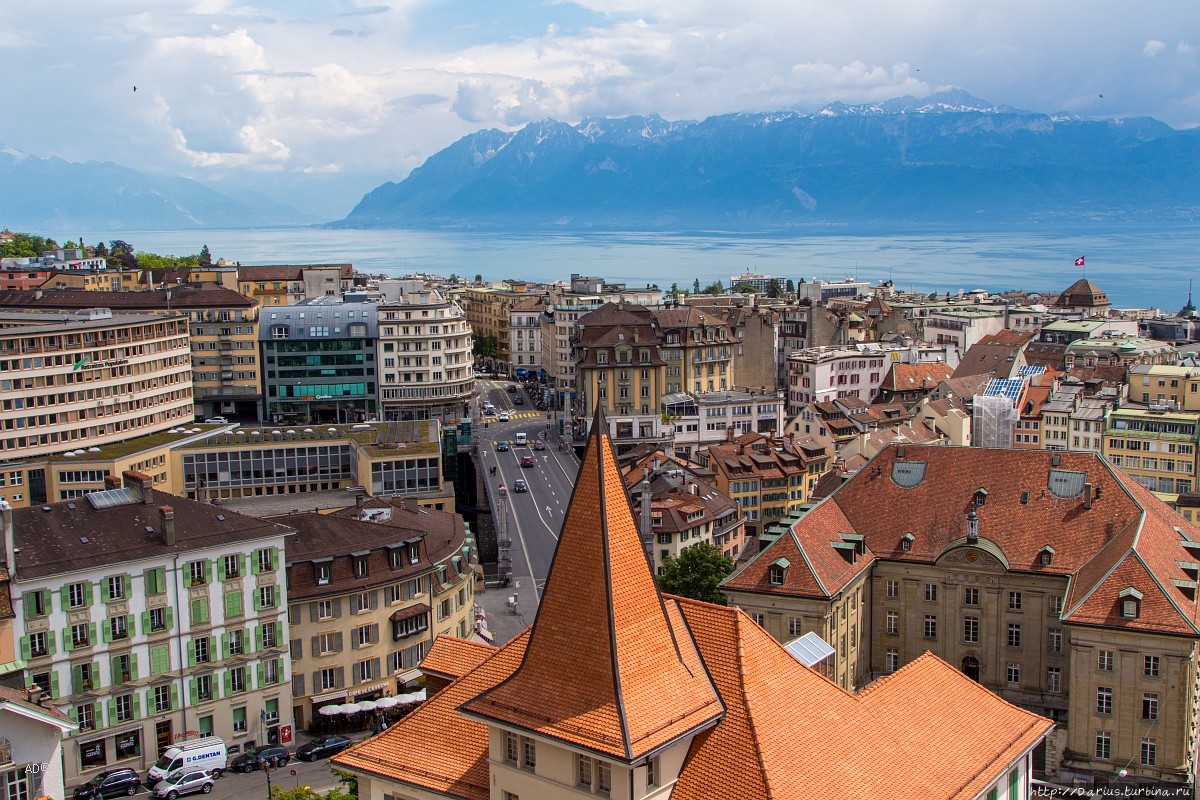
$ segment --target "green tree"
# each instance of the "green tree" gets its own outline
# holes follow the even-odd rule
[[[782,294],[783,290],[778,279],[773,278],[768,281],[766,293],[769,298],[779,298]]]
[[[331,767],[331,770],[338,779],[346,796],[356,800],[358,797],[358,781],[357,776],[352,773],[341,770]]]
[[[733,564],[731,559],[723,555],[718,548],[706,542],[685,548],[677,557],[669,556],[662,561],[663,574],[658,578],[659,588],[664,592],[718,604],[726,604],[726,597],[719,589],[719,583],[733,571]]]
[[[483,276],[480,274],[476,274],[474,278],[474,282],[477,284],[482,284],[483,282]]]
[[[27,257],[40,257],[43,252],[59,249],[55,240],[27,233],[14,233],[12,239],[8,242],[0,244],[0,257],[22,258]]]
[[[488,358],[497,358],[499,350],[497,336],[485,336],[472,332],[473,346],[473,354],[477,356]]]
[[[133,246],[122,240],[113,240],[109,242],[109,259],[112,263],[110,267],[125,269],[135,269],[137,266],[137,259]]]
[[[213,262],[212,260],[211,253],[207,244],[203,245],[198,257],[198,262],[200,266],[211,266]]]
[[[722,281],[718,279],[718,280],[710,284],[702,290],[702,293],[718,296],[724,294],[724,289]]]
[[[793,280],[789,278],[786,282],[786,291],[789,293],[795,293],[795,284]]]
[[[698,278],[694,280],[693,287],[693,294],[700,294],[700,283]]]
[[[758,292],[750,283],[742,282],[733,287],[732,291],[742,294],[754,294]]]

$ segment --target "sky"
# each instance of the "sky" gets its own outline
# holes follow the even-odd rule
[[[310,178],[345,179],[366,190],[385,180],[400,180],[433,153],[481,128],[517,129],[529,121],[656,113],[668,119],[700,119],[721,113],[816,109],[833,101],[858,103],[959,88],[985,100],[1033,111],[1097,117],[1153,116],[1178,128],[1200,125],[1200,17],[1193,0],[1140,3],[1099,0],[737,0],[382,0],[37,0],[0,2],[0,66],[8,111],[0,125],[0,144],[35,156],[114,162],[146,171],[212,181],[282,183]]]

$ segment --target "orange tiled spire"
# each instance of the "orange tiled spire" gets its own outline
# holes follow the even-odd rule
[[[491,723],[532,732],[629,763],[666,744],[712,726],[724,709],[686,627],[677,616],[672,620],[655,586],[606,430],[604,415],[598,408],[522,665],[507,680],[462,705],[462,712]]]

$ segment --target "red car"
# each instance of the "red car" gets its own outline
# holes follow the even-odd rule
[[[539,439],[534,441],[533,448],[536,450],[545,450],[545,445],[543,441]]]
[[[525,456],[521,458],[521,467],[532,467],[536,466],[536,460],[534,456]]]

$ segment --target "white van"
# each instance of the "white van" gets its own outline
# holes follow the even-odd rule
[[[515,442],[516,446],[527,446],[528,443],[527,438],[527,434],[523,432],[519,432],[515,434]]]
[[[226,746],[221,739],[214,737],[206,737],[198,739],[190,740],[167,748],[146,775],[146,784],[152,787],[175,771],[181,769],[201,769],[213,771],[216,778],[225,771],[227,764]]]

